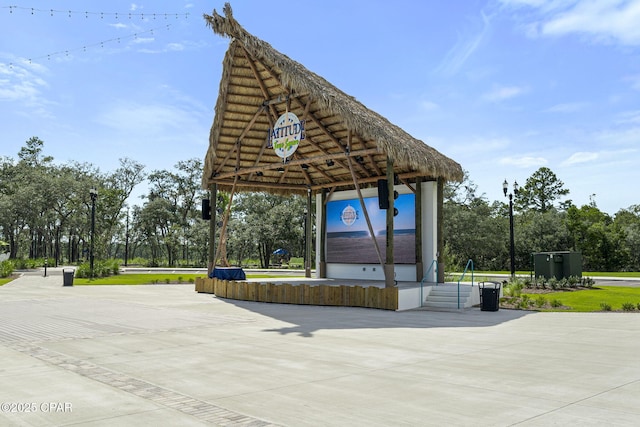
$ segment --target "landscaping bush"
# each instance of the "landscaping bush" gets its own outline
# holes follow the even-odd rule
[[[562,302],[560,300],[556,299],[555,299],[551,301],[551,306],[554,308],[558,308],[562,306]]]
[[[630,302],[626,302],[622,304],[622,310],[625,311],[634,311],[635,309],[635,304],[634,304]]]
[[[118,260],[102,260],[98,261],[94,261],[93,278],[107,277],[119,274],[119,268],[120,268]],[[75,276],[79,278],[91,278],[91,274],[90,263],[87,262],[82,264],[76,269]]]
[[[10,260],[5,260],[0,263],[0,278],[4,278],[8,277],[13,273],[14,269],[14,265],[12,261]]]
[[[602,302],[601,304],[600,302],[600,307],[602,311],[611,311],[612,309],[611,305],[607,304],[609,303]]]

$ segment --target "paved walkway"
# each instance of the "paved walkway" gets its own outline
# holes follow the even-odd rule
[[[192,285],[102,286],[63,287],[61,271],[49,268],[49,276],[27,275],[0,288],[0,426],[88,426],[201,425],[290,426],[489,425],[493,426],[600,425],[637,425],[640,415],[640,313],[533,313],[517,311],[480,312],[477,308],[459,312],[393,312],[366,309],[265,304],[216,299],[213,295],[195,293]]]

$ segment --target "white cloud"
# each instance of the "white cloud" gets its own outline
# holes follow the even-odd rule
[[[441,107],[436,103],[431,101],[426,100],[418,102],[419,108],[423,111],[432,111],[437,110]]]
[[[53,117],[49,109],[53,103],[45,98],[42,91],[48,87],[48,83],[39,75],[45,72],[46,68],[36,63],[29,64],[25,61],[21,61],[12,64],[0,63],[0,102],[11,102],[16,104],[16,110],[27,107],[29,115],[35,115],[43,117]]]
[[[617,124],[619,124],[626,125],[624,124],[640,125],[640,110],[636,110],[632,111],[629,111],[618,114],[620,118],[617,120]]]
[[[600,43],[615,43],[628,46],[640,46],[640,0],[562,0],[550,1],[528,0],[502,0],[501,3],[505,6],[515,8],[526,8],[533,9],[538,12],[538,17],[525,24],[526,31],[529,35],[546,36],[563,36],[573,34],[583,35],[593,42]]]
[[[579,102],[572,103],[565,103],[557,104],[544,110],[544,112],[555,113],[572,113],[584,110],[588,104]]]
[[[118,23],[114,24],[109,24],[109,26],[119,29],[127,28],[127,25],[126,25],[122,23]]]
[[[492,90],[488,92],[483,95],[483,99],[490,102],[498,102],[512,98],[524,94],[529,90],[527,88],[516,86],[495,86]]]
[[[625,80],[630,82],[631,86],[632,89],[640,91],[640,75],[632,75],[634,76],[629,76],[624,79]]]
[[[600,157],[598,153],[592,152],[577,152],[573,154],[561,164],[564,166],[567,166],[582,163],[591,162],[598,159]]]
[[[500,164],[508,166],[514,166],[520,168],[542,167],[548,163],[547,159],[542,157],[524,156],[519,157],[504,157],[499,160]]]
[[[141,7],[134,3],[133,2],[130,6],[129,10],[133,12],[137,10]]]
[[[436,71],[447,75],[452,75],[458,72],[467,60],[476,50],[480,45],[490,29],[490,18],[481,12],[482,26],[481,30],[470,36],[459,39],[457,43],[450,49],[442,62],[436,69]]]
[[[183,44],[179,43],[171,43],[167,44],[167,50],[172,51],[183,51],[185,48]]]
[[[136,37],[132,42],[132,43],[137,44],[151,43],[155,41],[155,38],[151,37]]]

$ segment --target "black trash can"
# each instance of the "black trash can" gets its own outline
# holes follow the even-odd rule
[[[498,282],[479,282],[480,301],[481,311],[499,311],[499,306],[500,292],[501,284]]]
[[[73,269],[63,269],[63,286],[73,286],[73,282],[74,274],[75,270]]]

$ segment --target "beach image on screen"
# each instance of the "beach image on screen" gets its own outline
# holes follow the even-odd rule
[[[370,234],[362,208],[358,199],[350,199],[327,202],[326,263],[380,263]],[[394,263],[401,264],[415,264],[415,196],[411,194],[403,194],[398,197],[394,203],[399,212],[394,218]],[[386,210],[379,209],[377,196],[364,199],[375,237],[381,252],[383,261],[385,261],[386,233]]]

